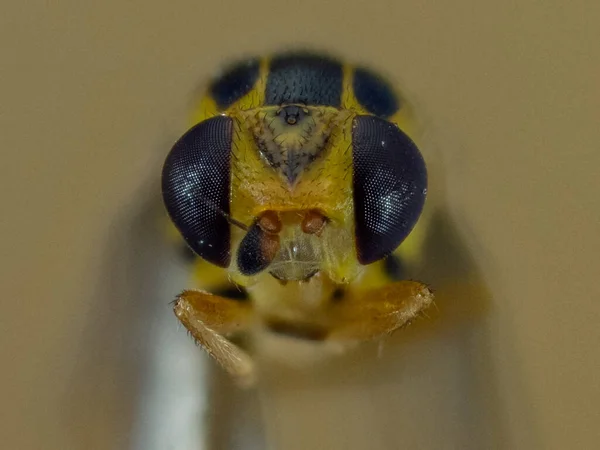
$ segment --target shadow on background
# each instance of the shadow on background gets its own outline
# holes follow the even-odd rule
[[[421,448],[512,448],[505,409],[497,382],[491,348],[487,317],[492,307],[492,297],[483,278],[457,228],[445,210],[441,209],[435,214],[426,246],[426,263],[414,278],[428,281],[436,289],[436,305],[424,318],[397,332],[384,345],[381,353],[375,344],[365,345],[355,351],[329,360],[317,366],[298,369],[272,362],[263,364],[259,392],[260,408],[248,405],[256,400],[250,394],[237,391],[218,369],[212,379],[213,401],[230,411],[229,418],[239,413],[257,423],[255,415],[262,410],[266,439],[276,448],[296,449],[309,448],[398,448],[411,445]],[[220,438],[214,448],[247,448],[231,437],[241,430],[241,424],[215,415]],[[512,393],[526,403],[526,393],[523,387]],[[535,449],[538,439],[532,429],[532,444]],[[520,370],[516,362],[506,361],[516,371]]]
[[[155,315],[167,313],[167,309],[152,301],[156,294],[151,291],[155,280],[160,280],[158,258],[161,250],[156,231],[156,204],[147,204],[142,208],[124,209],[109,231],[103,242],[97,244],[99,253],[104,258],[103,271],[98,277],[98,285],[89,287],[94,299],[86,320],[84,338],[80,343],[78,357],[69,390],[65,395],[65,421],[74,442],[79,446],[88,446],[92,448],[128,448],[136,410],[136,403],[141,393],[144,370],[148,365],[150,335],[156,322]]]
[[[84,338],[81,343],[69,390],[64,396],[65,426],[73,441],[73,448],[136,448],[143,449],[186,448],[190,444],[200,449],[204,408],[204,357],[187,336],[174,317],[169,303],[187,282],[187,269],[165,240],[163,209],[159,202],[158,187],[143,196],[147,201],[124,208],[103,242],[97,245],[104,256],[104,273],[98,274],[99,284],[89,288],[95,299],[86,319]]]
[[[85,339],[80,343],[79,356],[65,400],[65,426],[77,447],[150,449],[177,448],[245,449],[266,447],[266,439],[277,448],[305,448],[307,432],[325,448],[396,448],[402,442],[435,449],[442,441],[446,448],[504,448],[510,440],[490,352],[487,316],[491,308],[491,295],[454,223],[443,209],[435,214],[426,246],[427,261],[414,278],[429,281],[436,293],[436,305],[425,317],[388,339],[381,350],[370,344],[317,366],[299,370],[276,365],[262,367],[262,382],[257,390],[239,391],[224,374],[187,336],[171,314],[169,300],[189,283],[187,269],[175,249],[166,242],[162,226],[162,209],[155,197],[138,209],[132,207],[115,222],[104,243],[105,273],[99,277],[101,284],[90,288],[96,299],[87,316]],[[525,389],[515,395],[525,396]],[[398,427],[407,427],[399,434]]]

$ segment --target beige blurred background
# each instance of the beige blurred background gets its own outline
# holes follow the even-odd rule
[[[413,2],[367,1],[122,2],[57,1],[3,2],[0,15],[0,134],[1,162],[0,277],[2,287],[0,325],[0,447],[8,449],[194,449],[198,448],[371,449],[521,448],[526,449],[598,448],[600,444],[600,289],[598,285],[600,245],[600,86],[600,7],[596,1]],[[344,359],[328,368],[276,377],[257,393],[239,394],[216,374],[174,321],[167,303],[186,282],[185,271],[162,242],[154,211],[160,211],[158,180],[161,164],[172,142],[183,132],[191,94],[224,60],[292,45],[313,45],[374,66],[403,83],[420,112],[432,147],[440,154],[446,183],[434,280],[451,285],[455,279],[465,283],[441,291],[438,308],[427,325],[416,324],[377,359],[375,349],[364,350],[354,366]]]

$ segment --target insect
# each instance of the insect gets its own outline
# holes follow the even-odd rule
[[[174,312],[193,337],[221,366],[243,384],[255,379],[256,367],[251,354],[228,338],[239,333],[271,333],[324,344],[335,343],[343,346],[384,337],[413,320],[433,302],[433,295],[425,283],[403,280],[398,268],[412,257],[420,241],[418,230],[411,234],[421,215],[427,192],[426,162],[410,136],[411,108],[384,78],[369,69],[348,64],[327,55],[308,52],[287,52],[266,57],[245,59],[230,66],[212,81],[197,107],[193,127],[178,140],[166,158],[162,175],[163,198],[168,214],[190,249],[198,256],[195,271],[200,289],[183,291],[174,302]]]

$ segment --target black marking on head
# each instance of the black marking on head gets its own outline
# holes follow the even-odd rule
[[[202,258],[221,267],[228,267],[230,260],[230,228],[226,217],[229,213],[230,175],[230,155],[232,136],[232,119],[224,116],[218,116],[202,122],[193,127],[174,145],[165,162],[162,174],[162,190],[164,203],[171,218],[189,246]]]
[[[243,302],[249,300],[249,295],[245,288],[234,284],[229,284],[229,285],[216,289],[212,292],[214,296],[215,295],[229,299]]]
[[[237,264],[240,271],[243,275],[249,276],[254,275],[259,273],[269,266],[274,257],[279,245],[279,240],[278,236],[269,234],[262,229],[257,222],[249,228],[246,235],[242,240],[239,246],[237,254]]]
[[[405,279],[406,273],[404,265],[401,259],[397,255],[391,254],[383,259],[383,265],[384,271],[387,277],[394,281],[401,281]]]
[[[412,230],[420,215],[425,201],[427,186],[427,175],[425,163],[418,149],[411,139],[394,124],[373,116],[357,116],[354,121],[352,138],[353,154],[353,189],[355,220],[355,235],[358,260],[362,264],[370,264],[388,255],[396,249]]]
[[[302,108],[296,105],[289,105],[284,107],[278,112],[278,116],[279,116],[284,120],[287,125],[293,126],[297,125],[299,121],[302,121],[305,116],[308,115],[308,111],[306,111]]]
[[[328,330],[319,325],[300,323],[293,323],[279,319],[272,318],[267,321],[267,326],[269,330],[275,333],[299,339],[313,341],[322,341],[328,336]]]
[[[383,78],[367,69],[362,68],[358,68],[354,70],[353,81],[353,88],[355,96],[359,103],[369,112],[375,115],[385,118],[389,117],[395,113],[400,107],[399,101],[391,86]]]
[[[297,103],[309,105],[326,105],[340,107],[343,82],[343,70],[340,62],[325,56],[306,53],[289,53],[273,57],[266,86],[265,104],[270,105],[279,105],[287,103]]]
[[[339,287],[338,287],[332,292],[331,299],[332,303],[337,303],[343,300],[346,294],[346,292],[343,288]]]
[[[256,58],[238,62],[226,69],[222,74],[212,82],[209,89],[210,93],[215,100],[219,109],[225,109],[248,93],[253,87],[259,76],[260,60]]]
[[[291,277],[284,275],[285,271],[280,266],[277,270],[272,270],[269,272],[273,277],[279,281],[284,282],[293,281],[306,282],[310,280],[314,276],[320,272],[320,269],[318,268],[313,269],[307,272],[300,277]]]

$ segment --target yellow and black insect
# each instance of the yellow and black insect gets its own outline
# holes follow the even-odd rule
[[[402,280],[401,267],[417,252],[420,241],[418,230],[411,234],[423,210],[427,189],[426,162],[410,137],[412,118],[409,106],[385,79],[368,69],[347,64],[328,56],[305,51],[245,60],[231,66],[212,82],[197,108],[194,126],[174,145],[165,162],[162,177],[163,196],[168,213],[189,247],[200,257],[195,271],[200,289],[184,291],[175,302],[175,314],[196,339],[225,369],[243,382],[254,377],[255,369],[251,356],[227,338],[238,332],[274,333],[326,343],[348,344],[382,337],[411,321],[432,302],[433,294],[423,283]]]

